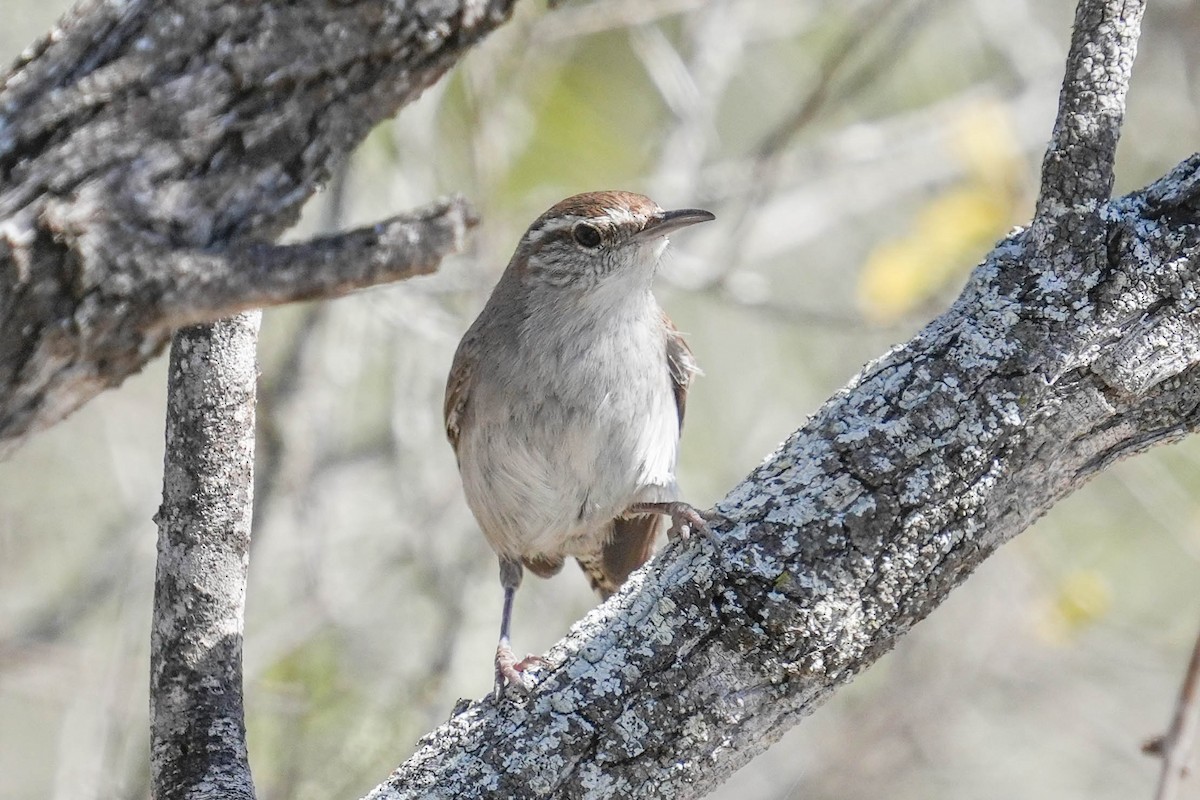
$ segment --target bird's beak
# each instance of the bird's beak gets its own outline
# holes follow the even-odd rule
[[[683,209],[664,212],[648,223],[644,229],[635,235],[633,239],[643,241],[661,237],[684,227],[716,219],[714,215],[709,211],[698,209]]]

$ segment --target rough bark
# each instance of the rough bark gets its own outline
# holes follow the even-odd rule
[[[261,312],[253,311],[217,322],[184,328],[175,335],[170,356],[163,501],[155,520],[160,528],[151,645],[151,765],[153,797],[160,799],[254,798],[246,749],[242,684],[242,638],[252,510],[257,365],[255,351]]]
[[[551,649],[530,696],[469,704],[429,737],[370,798],[685,798],[701,796],[884,653],[998,546],[1022,531],[1059,499],[1120,458],[1180,438],[1200,426],[1200,154],[1144,190],[1110,202],[1113,160],[1143,3],[1081,0],[1036,221],[1003,240],[975,272],[954,306],[909,341],[868,366],[717,506],[716,545],[704,539],[673,546]]]
[[[440,0],[344,3],[230,3],[213,0],[84,0],[56,30],[26,52],[0,85],[0,448],[61,419],[104,388],[118,384],[162,349],[174,327],[215,319],[250,307],[325,295],[432,270],[442,256],[458,247],[473,217],[463,201],[453,201],[348,234],[281,249],[268,243],[295,220],[301,205],[329,174],[330,165],[353,149],[370,129],[439,78],[465,51],[508,17],[513,0]]]

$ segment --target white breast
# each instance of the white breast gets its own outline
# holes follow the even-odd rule
[[[631,308],[585,309],[603,327],[592,337],[553,335],[562,325],[540,327],[535,319],[526,329],[520,357],[511,370],[485,369],[486,378],[473,387],[473,423],[465,428],[459,447],[467,499],[496,552],[511,557],[594,553],[601,530],[633,502],[674,499],[679,423],[665,352],[666,336],[657,305],[647,291],[646,304]]]

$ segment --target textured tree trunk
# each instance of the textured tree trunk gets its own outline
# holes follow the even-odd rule
[[[255,351],[259,314],[238,311],[305,298],[336,296],[350,290],[432,271],[444,255],[459,249],[475,217],[466,202],[454,198],[362,229],[284,247],[272,243],[331,170],[371,129],[434,82],[472,45],[509,17],[511,0],[429,0],[419,3],[227,3],[214,0],[85,0],[44,40],[29,50],[0,86],[0,456],[24,436],[53,424],[106,387],[117,385],[158,353],[178,327],[171,356],[166,451],[152,643],[151,694],[153,787],[156,798],[251,798],[254,794],[246,755],[241,682],[242,625],[253,485]]]

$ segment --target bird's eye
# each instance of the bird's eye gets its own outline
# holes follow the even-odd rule
[[[602,238],[600,233],[597,228],[589,224],[581,223],[574,226],[572,233],[576,243],[585,248],[591,249],[597,247],[601,244]]]

